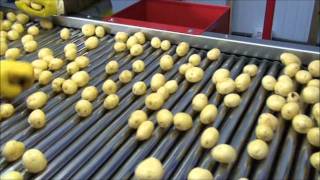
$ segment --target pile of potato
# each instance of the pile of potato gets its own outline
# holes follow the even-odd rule
[[[123,52],[128,49],[130,53],[130,55],[135,56],[133,57],[138,56],[142,54],[144,50],[143,45],[146,41],[146,38],[144,33],[142,32],[137,32],[130,36],[125,32],[117,32],[114,38],[116,42],[115,41],[114,48],[115,52]]]
[[[96,48],[98,47],[100,42],[99,38],[103,38],[105,36],[106,32],[106,31],[105,27],[101,26],[97,26],[93,24],[84,24],[81,29],[84,36],[87,38],[84,43],[87,50],[91,50]],[[70,34],[69,29],[65,28],[61,30],[60,35],[61,39],[66,40],[70,38]]]

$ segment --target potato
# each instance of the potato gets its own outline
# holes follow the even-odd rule
[[[15,109],[13,105],[8,103],[3,103],[5,104],[1,104],[0,107],[0,123],[1,121],[2,120],[10,117],[14,114],[15,110]]]
[[[216,84],[225,80],[231,77],[231,74],[229,70],[224,68],[219,68],[221,69],[216,70],[213,75],[212,77],[212,81],[215,85]]]
[[[230,79],[232,78],[228,78],[222,81],[223,82],[219,82],[216,84],[216,88],[217,92],[224,95],[227,94],[234,92],[236,87],[234,80]]]
[[[295,131],[299,132],[297,133],[305,134],[314,126],[313,122],[311,118],[303,114],[299,114],[297,115],[293,118],[292,125]]]
[[[274,85],[274,90],[275,94],[282,95],[280,96],[287,97],[289,93],[295,91],[295,87],[294,86],[293,81],[289,80],[291,81],[280,81],[276,82],[275,87]]]
[[[33,41],[34,39],[32,35],[28,34],[24,35],[21,39],[22,44],[24,44],[29,41]]]
[[[207,55],[207,59],[212,61],[216,60],[220,57],[221,51],[219,50],[220,49],[215,48],[211,49],[210,51],[208,51]]]
[[[133,36],[130,36],[127,41],[126,44],[127,48],[130,49],[135,45],[138,44],[138,40],[137,37]]]
[[[121,52],[125,51],[127,47],[125,43],[123,42],[115,42],[113,47],[116,53],[117,52]]]
[[[236,90],[238,92],[243,92],[247,90],[249,88],[251,81],[250,75],[246,73],[243,73],[238,76],[237,77],[235,80]]]
[[[33,173],[38,173],[42,171],[46,168],[47,164],[47,160],[45,156],[40,150],[36,149],[29,149],[23,154],[22,161],[23,166],[26,168],[28,172]]]
[[[202,132],[201,137],[201,141],[200,139],[201,145],[202,147],[208,149],[209,149],[215,146],[219,139],[219,132],[216,128],[212,127],[208,127],[210,128],[207,128]]]
[[[210,105],[205,106],[202,110],[200,114],[200,121],[201,123],[206,125],[207,124],[213,123],[218,113],[218,110],[216,106],[212,104],[208,104]]]
[[[194,54],[190,56],[188,60],[188,62],[192,64],[193,66],[197,66],[200,65],[201,59],[200,55],[196,54]]]
[[[8,49],[5,53],[5,58],[8,59],[14,60],[18,59],[21,55],[20,49],[18,48],[12,48]]]
[[[14,41],[20,38],[20,34],[15,30],[10,30],[9,32],[8,30],[7,37],[8,39],[12,41]]]
[[[132,71],[136,73],[139,73],[144,71],[145,66],[144,61],[140,60],[137,60],[133,62],[132,67]]]
[[[3,173],[0,177],[1,180],[23,180],[23,177],[21,173],[17,171],[11,171]]]
[[[176,92],[178,88],[178,84],[176,80],[171,80],[167,81],[164,85],[164,86],[168,91],[171,95],[172,94]]]
[[[33,110],[30,114],[28,118],[28,122],[32,128],[39,129],[43,128],[45,126],[46,122],[46,116],[44,112],[40,109],[35,109],[37,110]]]
[[[195,111],[202,111],[203,108],[208,105],[208,96],[207,98],[206,94],[200,93],[193,97],[192,104],[192,109]]]
[[[49,30],[53,28],[53,23],[48,19],[41,18],[39,24],[40,22],[40,27],[42,27],[44,29]]]
[[[301,84],[307,84],[312,78],[311,72],[310,74],[309,72],[305,70],[301,70],[297,72],[295,76],[296,81]]]
[[[65,45],[64,50],[64,52],[69,51],[67,50],[73,49],[77,50],[77,45],[74,43],[67,43],[69,44]]]
[[[285,75],[281,75],[278,77],[278,81],[284,81],[282,82],[289,81],[293,81],[289,76]]]
[[[82,56],[84,55],[80,56],[79,56],[75,58],[75,62],[78,66],[81,70],[82,69],[88,66],[90,62],[89,58],[86,56]]]
[[[70,39],[70,30],[67,28],[63,28],[60,32],[60,38],[64,40],[66,40]]]
[[[171,42],[167,40],[163,40],[161,43],[160,48],[164,51],[165,51],[169,50],[171,46]]]
[[[77,92],[78,86],[76,82],[72,80],[68,79],[69,80],[65,80],[62,85],[62,91],[65,93],[63,94],[71,95]]]
[[[103,26],[97,26],[95,29],[95,35],[100,38],[104,37],[105,35],[105,30]]]
[[[9,140],[11,141],[6,142],[3,147],[2,150],[2,155],[5,159],[6,161],[11,162],[16,160],[20,158],[23,154],[25,150],[25,146],[22,142],[14,140]]]
[[[58,58],[54,58],[51,60],[50,61],[48,65],[49,69],[53,71],[59,70],[63,67],[64,63],[64,61],[62,59]],[[68,65],[67,68],[68,70]]]
[[[34,25],[32,26],[30,26],[27,30],[28,34],[35,36],[37,36],[38,35],[40,31],[38,27]]]
[[[163,166],[159,160],[154,157],[149,157],[138,164],[135,170],[135,176],[134,174],[135,179],[140,180],[161,180],[164,174],[164,170]]]
[[[229,164],[230,163],[234,162],[236,159],[237,154],[235,149],[231,146],[227,144],[220,144],[216,146],[211,150],[211,155],[213,159],[221,163]]]
[[[257,65],[253,64],[249,64],[247,65],[243,68],[243,72],[248,74],[252,77],[254,77],[257,73],[258,69]]]
[[[89,86],[85,88],[84,88],[81,94],[82,99],[90,101],[94,101],[97,97],[98,95],[98,91],[96,87],[94,86]]]
[[[8,47],[7,43],[3,42],[0,42],[0,55],[4,55],[8,48]]]
[[[273,136],[273,129],[268,125],[264,124],[260,124],[256,127],[255,132],[257,139],[260,139],[267,142],[272,140]]]
[[[35,80],[38,80],[40,75],[43,70],[41,69],[35,68],[33,69],[34,73],[33,71],[34,75]]]
[[[140,44],[144,44],[146,40],[145,34],[142,32],[138,32],[134,33],[133,37],[134,36],[138,39],[138,43]]]
[[[152,91],[156,91],[166,83],[166,79],[164,75],[160,73],[156,73],[156,75],[155,73],[151,79],[151,80],[150,84]]]
[[[229,94],[224,97],[224,104],[225,106],[230,108],[234,108],[238,106],[239,106],[240,102],[241,102],[241,98],[240,95],[233,93]]]
[[[108,95],[105,99],[103,104],[104,108],[109,109],[107,110],[113,109],[118,106],[119,102],[120,101],[118,96],[115,94],[110,94],[112,95]]]
[[[320,147],[320,129],[318,127],[314,127],[314,128],[309,129],[307,133],[307,139],[310,144],[316,147]]]
[[[312,76],[317,78],[320,77],[320,60],[315,60],[311,62],[308,66],[308,70]]]
[[[135,83],[132,88],[132,92],[133,94],[138,96],[143,95],[146,93],[147,88],[146,84],[142,81],[139,81]]]
[[[14,23],[11,27],[11,29],[16,31],[16,32],[20,33],[20,34],[24,32],[24,30],[25,30],[23,25],[20,23]]]
[[[142,123],[146,121],[147,121],[148,118],[146,113],[144,111],[140,110],[134,110],[136,111],[132,112],[128,120],[128,125],[130,128],[137,129],[141,124]]]
[[[0,25],[1,30],[8,31],[9,31],[12,25],[12,22],[8,20],[5,20],[1,21],[1,27]]]
[[[93,107],[90,101],[82,99],[83,100],[80,100],[76,103],[75,108],[76,113],[77,111],[78,116],[83,117],[87,117],[91,115],[93,110]]]
[[[39,76],[39,79],[38,80],[40,85],[45,85],[49,84],[52,79],[53,75],[51,71],[45,70],[46,71],[42,71]]]
[[[6,39],[7,37],[7,31],[1,30],[0,31],[0,37]]]
[[[283,72],[284,74],[289,76],[290,77],[294,77],[296,74],[300,69],[300,64],[292,63],[294,64],[290,64],[286,66],[283,70]]]
[[[35,51],[38,47],[38,43],[36,41],[32,40],[25,42],[23,45],[25,51],[30,53]]]
[[[152,93],[146,97],[145,100],[145,104],[148,109],[153,110],[157,110],[161,108],[164,103],[164,100],[162,95],[157,93]]]
[[[186,56],[190,48],[189,44],[185,42],[180,42],[182,43],[179,43],[176,49],[176,54],[181,57],[185,56],[185,54]]]
[[[65,79],[59,77],[55,79],[54,79],[51,84],[52,90],[55,92],[61,92],[62,90],[62,86],[65,80]]]
[[[191,65],[193,64],[188,63],[180,65],[179,69],[179,73],[183,75],[185,75],[186,71],[195,66]]]
[[[188,174],[188,178],[186,179],[191,180],[214,180],[214,178],[210,171],[209,170],[198,167],[195,167],[197,168],[193,168]]]
[[[168,70],[172,69],[173,65],[174,65],[174,61],[172,57],[173,56],[171,56],[167,54],[165,55],[160,58],[160,62],[159,65],[160,63],[160,68],[165,71],[170,71]]]
[[[310,162],[313,167],[319,171],[320,169],[320,157],[319,159],[320,155],[320,152],[315,152],[317,153],[313,153],[310,157]]]
[[[204,71],[201,68],[197,67],[193,67],[189,69],[188,69],[185,74],[185,77],[187,81],[191,83],[195,83],[200,81],[202,80],[204,75]]]
[[[84,36],[89,37],[94,35],[95,33],[95,25],[91,24],[86,24],[82,26],[81,30],[84,35]]]
[[[157,49],[161,47],[161,40],[157,37],[153,37],[151,40],[151,46],[156,49]]]
[[[48,63],[46,61],[39,59],[32,61],[31,66],[32,64],[33,68],[35,68],[39,69],[44,70],[48,69]]]
[[[73,48],[71,48],[65,51],[65,58],[70,61],[76,60],[75,59],[77,56],[77,50]]]
[[[142,122],[138,128],[137,127],[136,138],[138,141],[143,141],[148,139],[151,138],[152,134],[154,130],[154,126],[153,122],[148,120],[149,121],[146,121]]]
[[[80,71],[78,72],[77,72],[71,76],[71,79],[75,82],[76,82],[78,87],[83,87],[88,84],[88,83],[90,79],[90,75],[85,71]]]
[[[85,39],[85,43],[84,43],[87,50],[91,50],[97,48],[99,45],[99,39],[97,37],[93,36],[91,37],[89,37],[86,41]]]
[[[167,89],[163,86],[161,87],[157,90],[157,93],[161,95],[165,101],[166,100],[169,98],[170,94]]]
[[[48,95],[45,93],[41,91],[38,91],[28,96],[28,98],[26,100],[27,106],[28,108],[33,110],[42,108],[47,102],[48,98]]]
[[[301,62],[299,58],[300,57],[298,57],[295,55],[291,53],[283,53],[280,55],[280,59],[282,63],[283,64],[287,66],[287,65],[295,63],[297,64],[301,64]]]
[[[16,15],[12,12],[8,12],[6,15],[7,19],[12,22],[16,21]]]
[[[299,115],[300,109],[299,104],[296,102],[289,102],[285,104],[281,109],[281,116],[286,120],[292,120],[298,113]]]
[[[43,7],[42,5],[37,3],[31,2],[30,5],[31,8],[38,11],[44,8]]]
[[[125,70],[121,72],[119,76],[119,81],[126,84],[127,83],[128,83],[132,80],[134,75],[133,74],[132,72],[128,70]]]
[[[49,62],[53,61],[54,57],[52,55],[48,55],[42,58],[42,60],[46,61],[47,63],[51,63]]]
[[[112,60],[106,64],[105,68],[105,72],[110,75],[116,73],[119,69],[119,63],[117,61],[113,60]]]
[[[287,102],[298,102],[296,103],[300,102],[300,95],[296,92],[290,92],[287,97]]]
[[[162,110],[158,111],[156,116],[157,122],[159,126],[159,127],[163,128],[167,128],[171,126],[173,122],[173,116],[172,112],[171,112],[167,109],[160,109]]]
[[[193,124],[192,117],[187,113],[180,112],[180,113],[175,114],[173,118],[173,123],[176,129],[180,131],[186,131],[192,128]]]
[[[266,104],[268,108],[274,111],[278,111],[277,112],[281,111],[281,108],[285,105],[286,101],[284,97],[283,99],[283,97],[279,95],[274,94],[270,96],[267,99],[267,100]]]
[[[29,16],[23,13],[18,13],[16,16],[17,22],[22,23],[20,24],[25,24],[30,20]]]
[[[258,121],[258,125],[265,125],[269,126],[274,132],[277,129],[278,125],[278,121],[277,116],[276,118],[273,114],[269,113],[263,113],[259,116]]]
[[[320,125],[320,103],[319,102],[315,104],[314,104],[312,108],[312,115],[317,122],[319,127]]]
[[[117,32],[115,36],[116,37],[114,37],[117,42],[126,42],[128,39],[128,34],[125,32]]]
[[[41,48],[38,52],[38,58],[42,59],[43,58],[46,56],[50,55],[53,56],[53,51],[49,48]]]
[[[318,79],[313,79],[309,81],[307,85],[308,86],[313,86],[319,88],[320,88],[320,80]]]
[[[67,64],[66,69],[69,75],[70,73],[70,75],[74,74],[80,70],[80,69],[76,62],[71,62]]]
[[[142,45],[138,44],[133,45],[130,49],[130,54],[133,56],[138,56],[142,54],[144,50]]]
[[[269,148],[267,144],[264,141],[257,139],[250,142],[247,147],[247,151],[250,157],[251,157],[256,160],[261,160],[266,158],[269,152]]]
[[[117,85],[113,80],[110,79],[106,80],[103,84],[102,89],[104,92],[105,93],[108,95],[115,94],[117,91]]]
[[[312,86],[309,86],[305,87],[302,91],[302,98],[304,102],[310,104],[314,104],[318,102],[319,102],[320,96],[320,89],[316,87]]]

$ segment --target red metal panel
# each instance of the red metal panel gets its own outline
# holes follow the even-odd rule
[[[273,22],[274,12],[275,8],[276,0],[267,0],[265,16],[264,20],[264,24],[262,38],[265,39],[270,40],[272,35],[272,30]]]

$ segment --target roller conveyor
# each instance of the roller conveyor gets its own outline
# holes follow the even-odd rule
[[[71,26],[71,39],[67,41],[62,41],[59,36],[59,32],[66,23],[62,23],[51,30],[41,30],[39,35],[35,38],[39,45],[38,49],[45,47],[51,48],[54,52],[55,57],[64,58],[63,48],[67,43],[74,42],[78,48],[78,55],[87,55],[90,60],[90,65],[85,69],[90,75],[91,79],[89,84],[98,87],[99,95],[93,103],[94,110],[91,116],[84,118],[78,117],[74,109],[74,105],[81,97],[82,88],[78,90],[76,94],[70,96],[52,93],[50,85],[42,86],[37,83],[11,102],[16,108],[15,114],[0,124],[1,131],[0,146],[12,139],[23,141],[27,149],[32,148],[38,148],[45,154],[48,160],[48,165],[45,171],[37,175],[30,174],[24,169],[20,160],[9,164],[0,155],[0,171],[16,170],[24,173],[25,179],[132,179],[136,165],[147,157],[152,156],[156,157],[163,163],[165,170],[164,179],[186,179],[189,171],[193,168],[199,166],[210,170],[216,179],[238,179],[243,176],[252,179],[319,179],[319,174],[309,163],[310,154],[317,150],[309,145],[304,136],[295,132],[288,122],[280,120],[279,127],[275,133],[273,139],[269,144],[270,151],[268,156],[265,160],[259,161],[254,160],[248,156],[246,149],[248,142],[256,137],[254,131],[260,113],[269,111],[265,104],[265,100],[271,94],[261,87],[261,79],[268,74],[275,76],[280,74],[283,67],[281,63],[271,58],[265,58],[253,56],[249,53],[245,55],[224,52],[217,61],[210,61],[206,59],[207,48],[200,48],[196,45],[192,47],[186,57],[178,57],[175,53],[176,44],[166,52],[151,47],[150,42],[144,43],[144,52],[141,56],[133,57],[127,52],[116,54],[113,49],[113,34],[121,27],[116,27],[111,33],[102,38],[99,47],[90,51],[86,51],[84,45],[84,37],[78,27]],[[166,129],[159,128],[156,124],[156,111],[149,111],[144,104],[145,96],[136,96],[132,94],[131,89],[133,84],[138,81],[144,81],[149,88],[152,75],[159,72],[163,73],[168,80],[175,79],[179,85],[178,91],[167,100],[163,107],[171,110],[174,114],[178,112],[188,112],[193,118],[193,128],[185,132],[178,131],[173,127]],[[200,136],[204,129],[208,127],[199,122],[199,113],[192,110],[191,105],[192,98],[199,93],[204,93],[209,97],[209,102],[217,106],[219,113],[215,121],[212,125],[218,129],[220,134],[219,143],[226,143],[232,145],[237,151],[237,159],[234,163],[227,166],[214,161],[210,155],[210,151],[200,147]],[[223,106],[223,96],[217,93],[211,79],[213,73],[220,68],[229,68],[234,79],[242,72],[242,68],[248,64],[256,64],[259,68],[257,75],[252,80],[249,89],[241,94],[242,101],[239,107],[232,109]],[[30,94],[40,90],[45,92],[51,97],[43,109],[47,117],[47,123],[45,127],[39,130],[32,129],[27,122],[27,117],[31,111],[26,108],[25,100]],[[155,131],[149,140],[140,142],[135,139],[135,131],[128,127],[127,122],[131,113],[139,108],[147,112],[149,119],[155,122]],[[188,83],[178,71],[180,65],[187,62],[189,56],[194,53],[198,53],[202,59],[200,67],[206,72],[201,82],[194,84]],[[103,82],[107,79],[111,79],[117,82],[118,88],[117,94],[120,98],[120,103],[118,107],[109,111],[103,108],[103,101],[106,96],[101,89]],[[145,63],[145,71],[135,75],[132,81],[127,84],[122,84],[118,79],[120,72],[130,68],[135,59],[142,59]],[[174,68],[167,72],[162,71],[159,66],[159,60],[163,54],[171,54],[175,61]],[[105,64],[113,59],[119,62],[120,66],[118,73],[110,76],[106,75],[104,71]],[[54,72],[54,78],[59,77],[69,78],[65,66],[61,70]],[[31,61],[37,59],[37,52],[23,55],[20,59]],[[22,47],[21,41],[9,42],[9,47]],[[30,26],[38,22],[31,22],[26,25]],[[152,91],[148,88],[147,95]],[[310,111],[307,107],[306,114]]]

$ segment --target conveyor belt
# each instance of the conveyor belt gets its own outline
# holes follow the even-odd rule
[[[66,44],[72,42],[77,43],[79,55],[87,55],[90,59],[90,64],[85,70],[92,76],[89,84],[97,87],[99,91],[99,96],[93,103],[94,111],[90,117],[80,119],[76,114],[74,108],[75,102],[80,99],[82,88],[74,95],[68,96],[62,93],[56,94],[51,91],[50,85],[42,86],[37,83],[12,101],[16,109],[15,115],[1,123],[1,146],[10,139],[14,139],[25,142],[26,148],[38,148],[45,154],[48,160],[48,168],[39,175],[31,175],[24,170],[20,160],[13,163],[7,163],[1,155],[0,160],[0,171],[17,170],[24,173],[25,178],[46,179],[85,179],[89,178],[100,179],[131,179],[136,165],[146,157],[155,156],[164,164],[165,172],[165,179],[186,179],[188,173],[193,167],[200,166],[208,169],[214,174],[216,179],[237,179],[241,177],[252,179],[317,179],[320,174],[311,167],[308,159],[311,153],[315,151],[306,141],[304,136],[293,131],[288,122],[279,120],[280,126],[270,144],[270,152],[267,158],[262,161],[254,161],[247,155],[246,146],[249,141],[255,138],[254,131],[258,117],[263,112],[268,112],[264,102],[270,93],[261,88],[260,82],[263,76],[269,74],[276,76],[280,74],[282,67],[280,62],[222,53],[218,61],[211,62],[206,59],[206,50],[192,48],[186,57],[179,58],[175,53],[175,46],[166,52],[152,48],[148,41],[144,46],[145,51],[141,56],[134,58],[126,52],[117,54],[113,51],[113,38],[111,34],[103,38],[98,48],[87,53],[84,48],[84,38],[79,29],[72,29],[71,39],[67,41],[60,40],[59,31],[63,28],[58,26],[49,31],[41,30],[41,34],[36,37],[39,47],[50,47],[54,52],[56,57],[64,58],[63,49]],[[175,79],[179,84],[179,90],[170,97],[163,107],[169,109],[174,113],[183,111],[192,115],[194,122],[192,129],[186,132],[177,131],[174,127],[163,129],[156,127],[151,139],[141,142],[135,140],[135,131],[130,129],[126,123],[132,111],[139,109],[145,110],[152,121],[156,122],[155,112],[148,110],[144,105],[144,96],[134,96],[131,92],[132,85],[138,81],[145,81],[149,87],[152,75],[158,72],[163,73],[167,79]],[[199,123],[199,113],[193,111],[191,107],[192,98],[199,93],[205,93],[209,98],[209,102],[215,104],[219,110],[219,114],[213,125],[220,133],[219,143],[227,143],[233,146],[237,151],[238,157],[236,162],[228,166],[217,163],[210,157],[210,150],[201,149],[199,137],[202,131],[208,127]],[[259,65],[258,74],[254,77],[248,90],[241,94],[242,98],[240,106],[234,109],[227,109],[222,102],[222,96],[217,93],[211,81],[211,77],[214,71],[222,67],[230,69],[233,78],[240,74],[244,66],[249,63]],[[47,123],[45,127],[39,130],[32,129],[27,122],[27,118],[30,112],[26,107],[25,99],[28,95],[39,90],[49,93],[50,99],[43,109],[47,116]],[[202,58],[201,67],[206,71],[202,82],[190,85],[178,71],[179,66],[186,62],[191,53],[199,53]],[[117,93],[121,100],[119,106],[113,110],[105,110],[102,105],[106,95],[101,91],[102,83],[109,77],[117,82],[119,89]],[[118,79],[118,75],[122,70],[131,69],[131,65],[135,58],[144,60],[146,67],[144,72],[136,75],[129,84],[121,84]],[[159,58],[166,53],[172,54],[175,61],[174,68],[166,73],[159,68]],[[111,60],[117,60],[121,66],[117,74],[108,77],[104,72],[104,65]],[[37,53],[31,53],[19,58],[28,61],[37,60]],[[64,66],[60,71],[54,72],[54,77],[68,77]],[[22,47],[21,43],[17,41],[9,43],[9,47]],[[31,26],[35,22],[31,22],[26,26]]]

